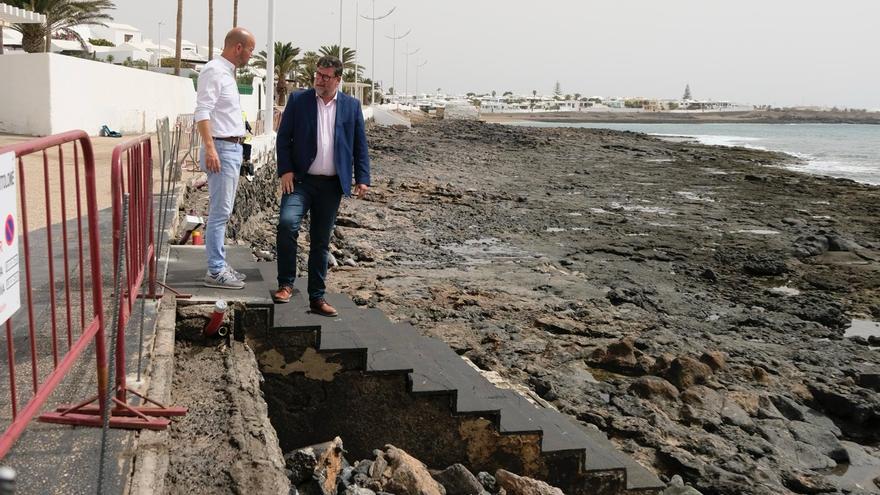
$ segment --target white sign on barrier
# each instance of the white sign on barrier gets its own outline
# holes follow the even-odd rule
[[[17,207],[17,197],[15,163],[15,154],[10,152],[0,156],[0,222],[2,222],[4,235],[0,238],[0,324],[5,323],[20,307],[19,263]]]

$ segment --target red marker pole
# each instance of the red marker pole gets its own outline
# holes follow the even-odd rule
[[[214,336],[214,335],[225,336],[227,333],[225,329],[221,329],[221,325],[223,321],[227,307],[225,300],[219,300],[215,303],[215,307],[210,320],[203,329],[203,335],[207,337]]]

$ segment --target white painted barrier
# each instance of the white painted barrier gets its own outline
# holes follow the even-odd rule
[[[0,57],[0,74],[4,75],[0,90],[0,132],[39,136],[49,135],[75,129],[81,129],[92,135],[97,135],[102,125],[125,134],[136,134],[155,131],[156,119],[168,116],[173,120],[179,114],[192,113],[195,107],[195,89],[190,79],[55,54],[40,53],[36,54],[11,54]]]

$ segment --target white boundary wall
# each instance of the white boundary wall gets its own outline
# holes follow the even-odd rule
[[[48,135],[80,128],[91,135],[97,135],[102,125],[129,135],[155,131],[156,119],[168,116],[174,120],[178,114],[192,113],[195,107],[195,89],[190,79],[60,55],[43,53],[39,54],[10,54],[0,58],[0,73],[3,81],[0,87],[0,132],[40,136]]]

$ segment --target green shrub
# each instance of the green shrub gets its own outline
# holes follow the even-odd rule
[[[101,38],[89,38],[88,42],[94,46],[98,46],[115,47],[116,45],[112,42],[108,40]]]

